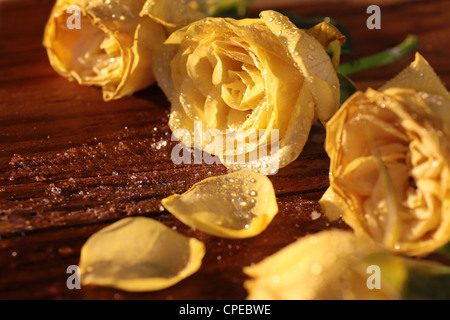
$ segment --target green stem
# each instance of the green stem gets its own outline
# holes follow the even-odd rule
[[[358,59],[354,61],[343,64],[339,66],[338,71],[344,75],[348,75],[356,73],[362,71],[391,64],[402,58],[417,48],[419,41],[417,37],[413,35],[409,35],[405,40],[396,46],[383,51],[379,53]]]
[[[438,250],[438,253],[446,256],[446,257],[450,258],[450,242],[447,243],[447,244],[442,247]]]

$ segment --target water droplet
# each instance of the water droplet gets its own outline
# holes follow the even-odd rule
[[[314,210],[314,211],[311,212],[310,216],[311,220],[316,220],[320,218],[321,217],[321,213]]]
[[[159,141],[154,143],[153,142],[151,146],[157,149],[158,150],[159,150],[163,147],[167,146],[167,141],[163,140],[161,140]]]
[[[258,193],[254,190],[249,190],[248,194],[251,196],[256,196],[257,194]]]
[[[234,183],[235,180],[232,178],[227,177],[226,176],[225,181],[232,183]]]
[[[247,201],[244,200],[239,202],[239,206],[244,207],[246,207],[248,205]]]
[[[314,45],[310,44],[309,43],[309,48],[314,51],[315,49]]]
[[[55,186],[51,186],[51,189],[50,190],[51,194],[56,195],[62,194],[61,193],[61,188]]]
[[[309,58],[307,59],[314,60],[314,57],[311,55],[306,56]]]

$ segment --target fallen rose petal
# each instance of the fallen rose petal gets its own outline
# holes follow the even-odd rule
[[[271,182],[267,177],[254,172],[244,171],[237,171],[226,175],[208,178],[198,183],[181,195],[173,195],[162,200],[163,206],[182,222],[194,228],[206,233],[225,238],[246,238],[256,236],[265,230],[277,213],[278,209],[274,190]]]
[[[175,284],[194,273],[198,270],[205,252],[204,244],[194,238],[189,238],[177,233],[161,223],[149,218],[139,217],[130,217],[118,221],[92,235],[81,249],[80,264],[80,269],[82,284],[87,285],[96,285],[113,287],[128,291],[152,291],[166,288]]]

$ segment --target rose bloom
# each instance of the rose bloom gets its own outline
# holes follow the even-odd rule
[[[280,13],[272,11],[262,11],[260,18],[236,20],[227,18],[207,18],[193,23],[173,33],[158,50],[154,62],[154,70],[158,83],[172,104],[169,123],[174,135],[189,147],[193,146],[215,155],[231,170],[246,169],[257,171],[269,167],[273,161],[279,162],[279,167],[285,166],[297,158],[304,147],[312,124],[318,118],[325,123],[339,107],[339,83],[332,61],[324,49],[332,41],[335,45],[345,39],[336,28],[324,22],[308,30],[300,30]],[[266,147],[267,154],[250,159],[249,155]],[[185,136],[195,134],[201,138],[199,143],[194,145],[192,139],[186,141]],[[230,138],[237,143],[230,151],[225,142]],[[246,161],[242,162],[235,160],[241,156]]]
[[[330,158],[330,187],[321,200],[324,211],[332,219],[336,219],[342,215],[343,220],[354,229],[355,233],[368,235],[391,250],[410,255],[427,255],[450,241],[450,98],[448,92],[432,69],[422,56],[417,54],[416,59],[409,67],[377,91],[369,89],[365,92],[358,92],[348,99],[327,125],[326,150]]]
[[[244,267],[243,272],[250,278],[243,283],[248,293],[247,300],[378,300],[445,299],[449,297],[448,287],[443,279],[450,274],[450,268],[444,264],[426,259],[418,259],[402,256],[387,250],[366,236],[359,236],[350,230],[341,230],[333,228],[312,234],[308,234],[291,243],[273,254],[254,264]]]
[[[357,237],[353,232],[331,228],[317,233],[304,236],[259,262],[243,268],[244,273],[250,277],[243,283],[248,293],[247,300],[392,300],[401,298],[401,294],[407,275],[407,263],[400,258],[376,245],[366,238]],[[374,266],[382,270],[378,274],[379,278],[374,281],[371,275]]]
[[[47,51],[50,63],[55,70],[60,74],[83,85],[93,85],[102,87],[104,101],[118,99],[147,87],[156,81],[152,71],[152,58],[155,47],[163,42],[171,31],[205,16],[186,5],[180,0],[107,0],[57,0],[51,13],[45,29],[43,43]],[[178,13],[179,19],[175,20],[173,13]]]

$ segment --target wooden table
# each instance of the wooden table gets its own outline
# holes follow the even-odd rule
[[[195,183],[207,177],[227,173],[221,165],[174,165],[170,159],[170,152],[175,143],[171,141],[167,120],[169,104],[156,85],[123,100],[104,103],[99,88],[82,87],[57,75],[50,66],[41,43],[44,25],[54,1],[46,0],[0,1],[0,299],[245,299],[246,292],[242,285],[245,278],[241,267],[257,262],[304,235],[332,227],[346,227],[342,222],[331,225],[322,215],[317,201],[328,186],[328,159],[323,149],[324,129],[318,124],[314,125],[309,141],[300,157],[271,178],[276,191],[280,211],[267,230],[257,237],[244,240],[228,240],[215,237],[188,228],[161,207],[159,200],[174,193],[182,193]],[[81,290],[69,290],[66,285],[68,266],[78,264],[80,248],[91,234],[119,219],[143,214],[161,221],[181,233],[198,238],[206,244],[206,254],[201,268],[196,274],[166,290],[139,294],[92,286],[83,286]],[[343,23],[350,31],[354,39],[356,54],[363,57],[400,43],[408,33],[420,36],[419,50],[435,69],[445,83],[450,83],[450,25],[450,2],[443,0],[429,1],[377,1],[381,8],[382,26],[381,30],[368,30],[366,24],[368,3],[363,1],[297,1],[283,7],[305,17],[329,16]],[[379,86],[411,62],[412,54],[393,65],[356,74],[352,78],[360,89]],[[255,5],[253,13],[263,8],[280,8],[265,3]]]

